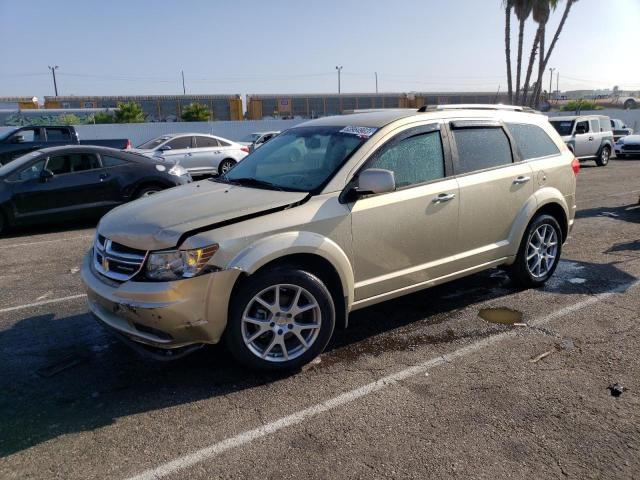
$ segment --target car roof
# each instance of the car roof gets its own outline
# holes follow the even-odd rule
[[[451,108],[444,107],[436,110],[419,111],[415,109],[389,109],[319,118],[299,124],[295,127],[324,126],[342,127],[351,126],[359,126],[377,128],[381,128],[399,120],[413,119],[420,121],[461,118],[478,119],[493,119],[508,122],[542,123],[548,121],[548,117],[537,112],[528,112],[518,111],[512,108],[502,108],[498,105],[493,108],[483,105],[478,108],[460,108],[456,105]]]
[[[550,116],[549,121],[553,121],[557,120],[562,121],[567,121],[574,120],[580,118],[593,118],[601,116],[599,115],[595,115],[591,114],[589,115],[577,115],[561,116],[557,116],[551,117]]]
[[[69,151],[69,152],[80,151],[85,151],[101,153],[111,153],[124,152],[124,150],[103,146],[88,145],[68,145],[64,146],[58,146],[41,148],[36,151],[49,154],[52,153],[57,153]]]

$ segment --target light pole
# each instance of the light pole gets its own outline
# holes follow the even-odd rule
[[[552,89],[553,73],[555,69],[556,70],[555,68],[549,68],[550,74],[550,81],[549,96],[548,100],[550,103],[551,99]]]
[[[52,73],[54,86],[55,95],[57,98],[58,94],[57,85],[56,81],[55,70],[59,68],[60,67],[56,65],[54,66],[48,66]]]
[[[183,91],[183,95],[186,95],[186,91],[184,75],[184,71],[182,70],[181,69],[182,81]]]
[[[377,72],[374,72],[375,76],[375,91],[377,95],[378,93],[378,76]]]
[[[335,69],[337,70],[338,76],[338,93],[340,96],[341,90],[341,70],[344,68],[341,66],[336,66]]]

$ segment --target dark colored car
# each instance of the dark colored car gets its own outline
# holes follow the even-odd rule
[[[633,134],[633,129],[629,128],[622,120],[618,119],[611,119],[611,124],[614,136],[614,140],[617,141],[622,137]]]
[[[0,136],[0,166],[5,164],[26,153],[44,148],[67,145],[91,145],[108,147],[120,149],[131,148],[131,143],[129,139],[108,139],[80,140],[78,133],[73,126],[30,126],[17,128]]]
[[[49,222],[102,214],[112,208],[131,200],[152,194],[161,190],[191,182],[191,177],[183,167],[167,160],[149,158],[140,154],[104,147],[82,146],[67,146],[42,149],[28,153],[0,168],[0,232],[13,225]]]

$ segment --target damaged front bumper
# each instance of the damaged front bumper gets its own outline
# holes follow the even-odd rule
[[[87,290],[89,308],[96,318],[128,339],[154,349],[184,351],[193,349],[187,348],[201,344],[218,342],[226,326],[230,294],[240,271],[234,269],[222,270],[191,278],[168,282],[140,282],[130,281],[119,283],[106,278],[95,271],[92,265],[92,251],[85,256],[81,270],[81,276]]]

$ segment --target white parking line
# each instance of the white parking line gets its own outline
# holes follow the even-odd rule
[[[78,294],[75,295],[36,302],[32,303],[0,309],[0,313],[5,313],[7,312],[36,307],[44,305],[58,303],[80,298],[85,298],[87,294]]]
[[[425,373],[430,369],[448,362],[468,355],[487,346],[495,344],[514,334],[516,330],[510,330],[478,341],[447,354],[433,358],[417,365],[400,371],[353,390],[341,394],[328,400],[256,428],[212,444],[193,453],[185,455],[128,479],[129,480],[152,480],[162,478],[214,457],[224,452],[241,446],[302,422],[325,412],[350,403],[360,398],[395,384],[410,377]],[[616,294],[640,285],[640,279],[605,292],[601,293],[533,320],[530,325],[540,325],[555,319],[560,318],[609,298]]]
[[[7,248],[26,246],[49,243],[79,239],[93,238],[94,235],[83,235],[79,236],[60,238],[56,239],[46,240],[31,242],[12,244],[4,245],[0,245],[0,249]]]

